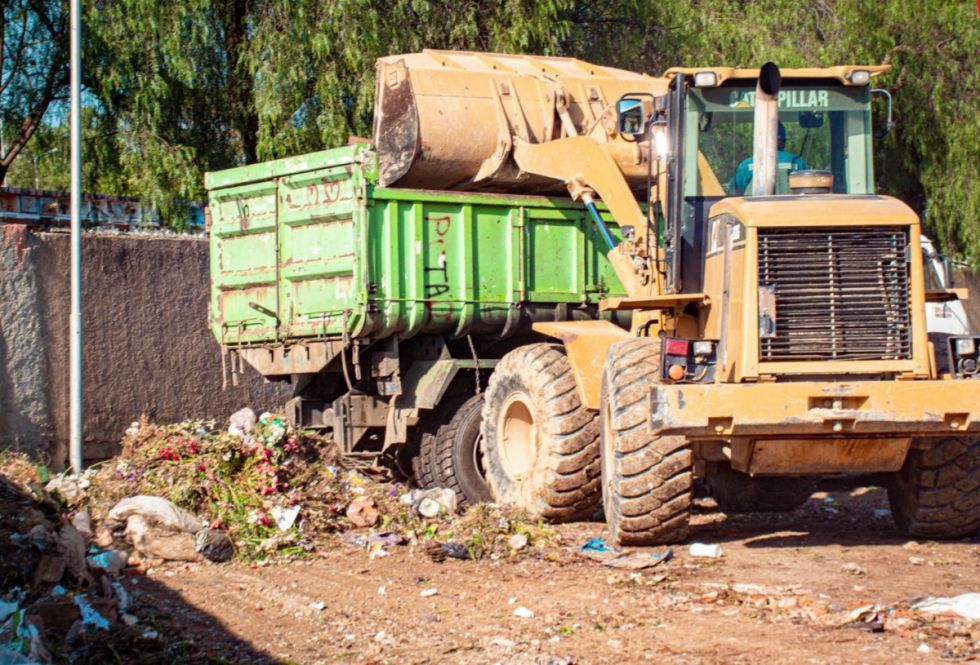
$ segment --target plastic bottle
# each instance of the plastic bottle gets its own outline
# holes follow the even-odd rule
[[[690,546],[689,552],[692,557],[719,558],[722,556],[722,547],[718,544],[692,543]]]

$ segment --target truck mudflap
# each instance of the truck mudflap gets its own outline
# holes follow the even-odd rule
[[[813,382],[696,385],[692,384],[660,385],[651,391],[651,425],[654,431],[683,433],[694,440],[749,436],[782,436],[790,438],[832,436],[882,436],[903,437],[936,436],[980,432],[980,381],[968,380],[854,382],[832,384]]]

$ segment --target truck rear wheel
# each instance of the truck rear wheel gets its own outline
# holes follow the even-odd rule
[[[483,411],[483,439],[489,485],[496,501],[520,506],[535,516],[554,521],[569,521],[589,516],[600,505],[598,428],[595,415],[582,404],[569,362],[560,346],[546,343],[525,346],[511,351],[499,362],[490,378]]]
[[[809,499],[819,482],[819,478],[809,477],[753,477],[735,470],[727,463],[721,464],[705,478],[705,485],[708,493],[725,513],[770,512],[788,512],[800,507]]]
[[[441,487],[441,479],[438,474],[437,451],[436,443],[439,430],[444,426],[449,423],[463,404],[465,397],[451,396],[446,396],[431,412],[425,412],[417,431],[418,441],[418,452],[412,460],[412,466],[415,483],[420,489],[429,489],[435,487]]]
[[[476,503],[490,501],[492,497],[486,481],[483,465],[482,438],[481,432],[483,395],[476,395],[461,405],[449,422],[441,426],[431,440],[431,452],[434,469],[434,478],[437,484],[454,490],[461,505],[471,505]]]
[[[658,341],[641,338],[618,343],[611,347],[605,364],[600,415],[602,452],[602,491],[605,516],[613,541],[625,545],[647,545],[681,541],[687,537],[693,484],[692,452],[684,436],[656,434],[650,428],[651,390],[657,385],[660,368],[660,345]]]
[[[941,440],[930,448],[910,450],[902,469],[893,474],[888,485],[888,496],[896,525],[901,532],[914,537],[933,538],[958,538],[971,536],[980,530],[980,437],[949,437]]]

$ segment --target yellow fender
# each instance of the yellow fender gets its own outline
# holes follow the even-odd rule
[[[609,348],[616,343],[631,338],[630,333],[608,321],[602,320],[587,321],[541,322],[533,324],[533,329],[541,334],[558,339],[563,343],[575,378],[581,401],[589,409],[598,410],[600,406],[603,369]]]

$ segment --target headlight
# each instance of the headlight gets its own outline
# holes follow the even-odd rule
[[[714,349],[714,342],[710,341],[695,341],[693,344],[693,352],[695,356],[710,356]]]
[[[694,74],[694,87],[713,87],[717,85],[717,76],[715,72],[711,71],[702,71]]]
[[[980,354],[978,354],[978,336],[961,336],[948,338],[950,367],[956,378],[969,378],[980,377]]]
[[[862,86],[868,84],[870,80],[870,72],[867,70],[852,70],[850,73],[850,81],[852,85]]]
[[[976,350],[975,340],[967,338],[965,339],[955,339],[955,348],[957,356],[965,356],[974,354]]]

